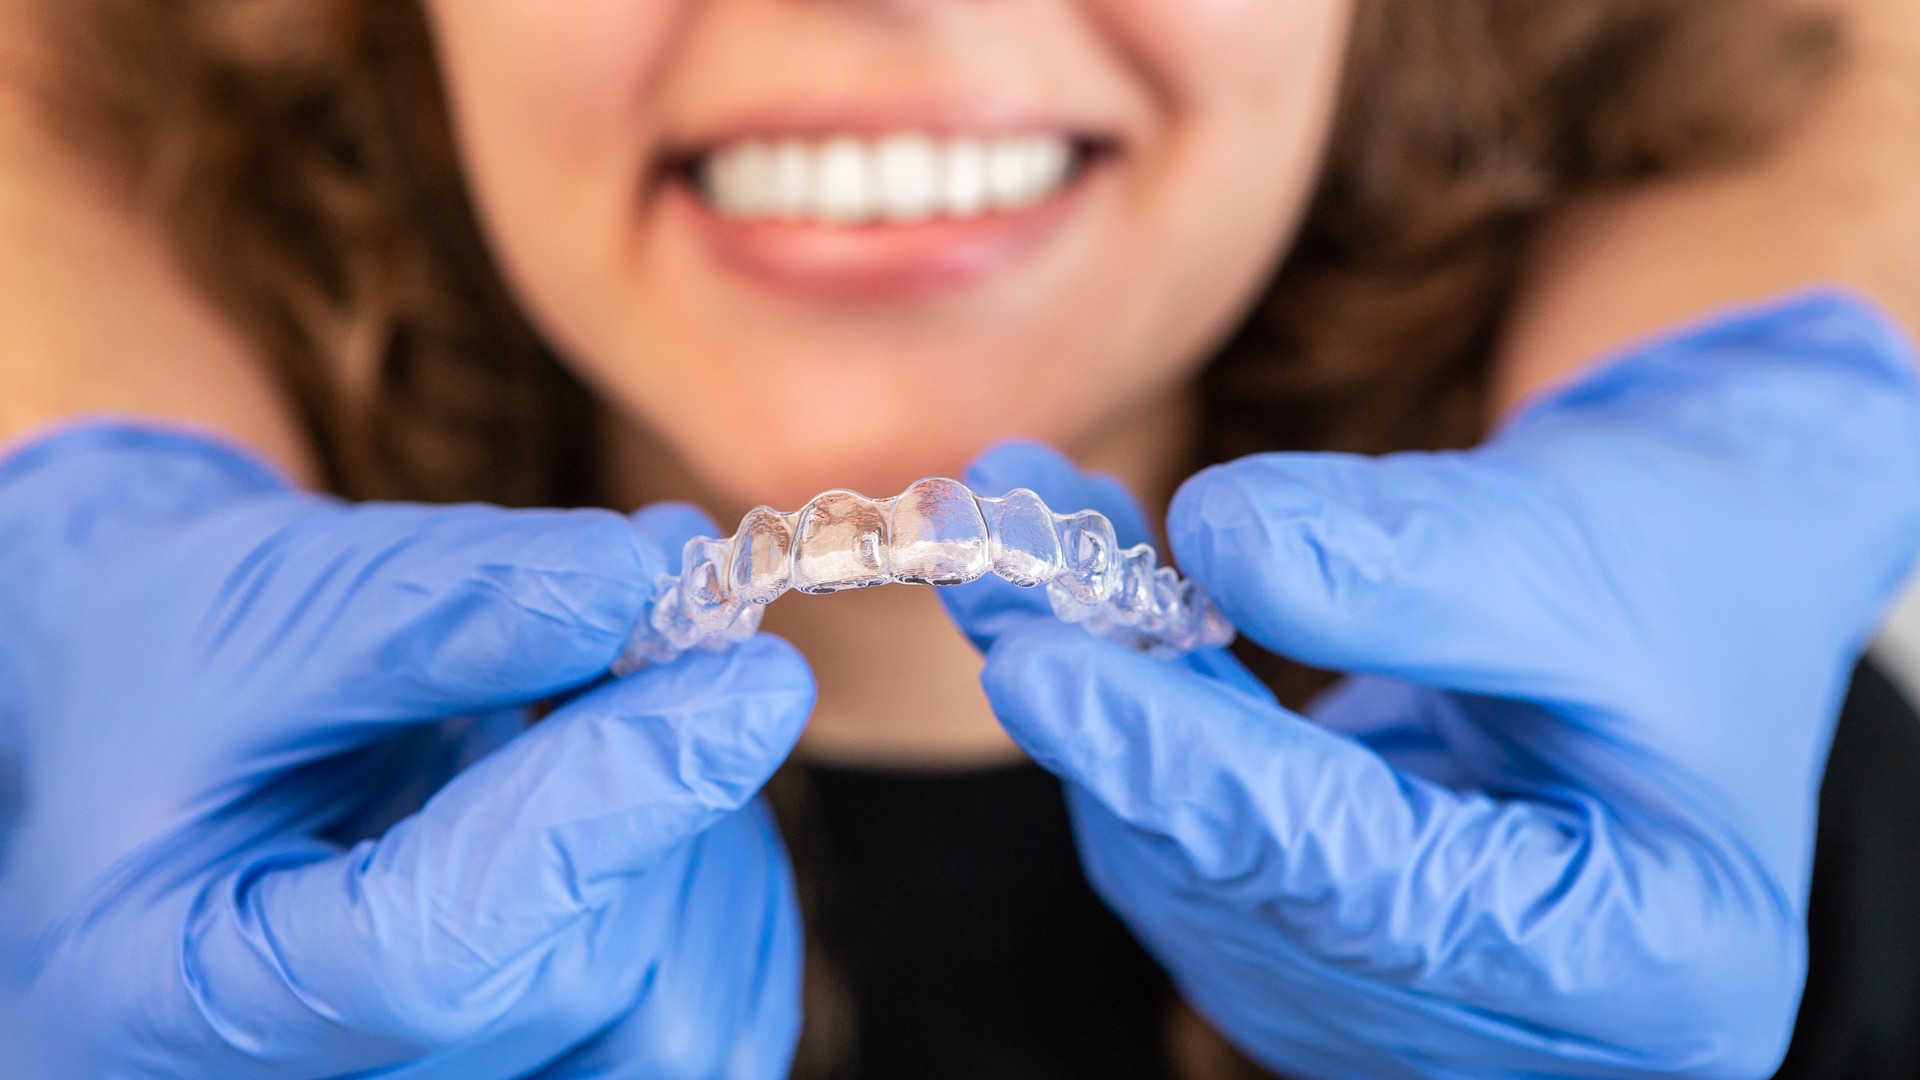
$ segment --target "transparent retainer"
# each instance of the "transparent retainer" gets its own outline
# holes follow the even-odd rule
[[[661,575],[653,602],[612,670],[622,676],[648,664],[667,662],[695,647],[721,651],[757,632],[764,606],[790,590],[817,595],[898,582],[941,586],[967,584],[992,573],[1021,588],[1045,587],[1055,616],[1115,642],[1155,655],[1168,656],[1232,642],[1235,631],[1208,598],[1171,568],[1159,566],[1152,546],[1119,547],[1111,521],[1094,511],[1057,515],[1033,492],[1022,488],[1000,498],[978,497],[957,480],[931,478],[918,481],[897,497],[875,500],[844,489],[822,493],[797,512],[784,514],[763,506],[748,513],[731,539],[696,538],[685,544],[680,575]]]

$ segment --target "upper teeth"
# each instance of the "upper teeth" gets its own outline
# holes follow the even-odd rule
[[[879,220],[911,222],[937,215],[969,217],[993,210],[1014,210],[1034,204],[1056,191],[1067,180],[1074,153],[1064,137],[1035,135],[989,139],[958,137],[939,140],[919,134],[897,134],[872,142],[843,136],[819,143],[746,141],[721,148],[705,156],[698,173],[704,198],[724,216],[739,218],[773,217],[816,220],[836,224],[856,224]]]

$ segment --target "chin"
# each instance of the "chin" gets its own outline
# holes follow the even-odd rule
[[[978,447],[940,451],[921,446],[875,445],[862,454],[807,453],[718,462],[713,475],[717,488],[729,501],[742,505],[765,504],[783,512],[795,510],[823,491],[846,488],[877,499],[896,495],[916,480],[928,476],[960,477],[971,458],[986,445],[985,441]]]
[[[932,475],[961,479],[968,465],[989,446],[1010,438],[1028,438],[1066,447],[1088,427],[1087,416],[1071,395],[1002,375],[988,364],[955,362],[930,350],[916,354],[904,349],[888,355],[891,368],[849,349],[835,365],[782,353],[788,361],[684,386],[672,399],[704,406],[653,410],[654,433],[681,463],[694,496],[720,516],[764,504],[783,512],[796,510],[821,492],[845,488],[876,499],[897,495],[915,481]],[[900,355],[915,355],[920,362],[903,364]]]
[[[709,452],[689,454],[698,476],[723,505],[742,508],[764,503],[782,512],[795,510],[823,491],[846,488],[877,499],[896,495],[916,480],[930,476],[961,477],[972,458],[1005,435],[985,423],[977,430],[903,432],[886,437],[851,437],[843,431],[835,437],[818,430],[790,441],[766,440],[751,444],[708,447]]]

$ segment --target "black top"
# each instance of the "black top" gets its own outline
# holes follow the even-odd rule
[[[954,773],[898,773],[812,766],[806,769],[819,910],[812,931],[837,961],[856,1013],[856,1051],[842,1080],[1157,1080],[1165,1076],[1166,978],[1092,892],[1080,872],[1059,784],[1034,765]],[[1843,710],[1822,795],[1810,914],[1811,948],[1806,996],[1783,1078],[1920,1078],[1920,719],[1880,672],[1863,665]]]
[[[836,959],[853,1001],[858,1038],[847,1080],[1157,1080],[1164,1076],[1159,1038],[1169,989],[1166,978],[1092,892],[1079,869],[1060,785],[1050,774],[1031,764],[957,773],[901,773],[808,767],[819,905],[812,931]]]
[[[1808,978],[1792,1046],[1777,1079],[1867,1080],[1920,1078],[1920,719],[1900,692],[1872,665],[1863,665],[1857,672],[1839,724],[1822,788],[1809,915],[1810,946]]]

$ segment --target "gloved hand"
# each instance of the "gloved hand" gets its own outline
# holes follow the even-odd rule
[[[608,1076],[770,1078],[784,1076],[798,1027],[799,938],[789,874],[768,816],[750,800],[796,739],[812,702],[811,676],[795,652],[772,638],[598,684],[684,536],[711,526],[683,508],[636,515],[346,504],[296,491],[234,452],[182,434],[98,424],[62,432],[0,459],[0,792],[8,792],[0,867],[0,1012],[6,1077]],[[421,771],[506,724],[517,734],[529,702],[572,698],[453,777],[414,814],[349,847]]]
[[[1220,651],[1172,664],[1132,654],[1044,616],[1044,601],[992,582],[947,597],[958,620],[988,652],[983,682],[1002,723],[1033,757],[1066,780],[1082,857],[1093,884],[1168,968],[1189,1000],[1253,1057],[1290,1076],[1766,1076],[1783,1053],[1801,986],[1815,799],[1829,736],[1853,663],[1920,546],[1920,399],[1912,356],[1894,328],[1844,296],[1818,295],[1732,317],[1636,350],[1519,413],[1480,450],[1367,459],[1327,454],[1270,454],[1206,471],[1181,489],[1169,516],[1171,550],[1254,643],[1311,665],[1354,674],[1305,718],[1278,706],[1236,661]],[[986,456],[969,479],[983,493],[1031,485],[1054,507],[1090,504],[1143,533],[1141,517],[1114,483],[1081,479],[1062,461],[1017,445]]]

